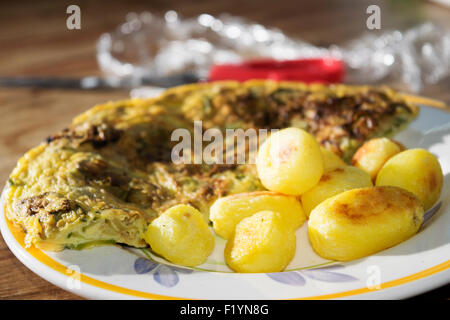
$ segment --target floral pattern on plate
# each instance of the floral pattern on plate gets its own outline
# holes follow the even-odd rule
[[[307,269],[299,271],[293,271],[273,273],[267,273],[266,275],[270,278],[278,282],[289,285],[296,286],[305,286],[307,278],[314,280],[325,282],[330,282],[334,283],[341,282],[347,282],[360,281],[355,277],[342,273],[331,271],[329,270],[341,269],[345,267],[342,265],[335,265],[333,266],[325,267],[321,268]]]
[[[193,272],[193,270],[162,264],[158,263],[147,258],[136,258],[134,265],[134,269],[137,274],[145,274],[149,273],[153,275],[153,279],[159,284],[165,287],[174,287],[178,283],[180,279],[179,274],[189,274]]]

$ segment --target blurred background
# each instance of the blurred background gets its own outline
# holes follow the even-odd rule
[[[130,17],[129,13],[149,12],[155,16],[164,17],[169,10],[176,10],[180,19],[195,18],[204,13],[217,17],[225,13],[256,23],[267,28],[275,28],[285,36],[326,50],[348,47],[352,40],[361,39],[365,35],[377,36],[385,32],[397,30],[403,32],[430,22],[439,27],[438,42],[445,36],[449,37],[450,23],[450,7],[447,1],[392,0],[388,1],[362,0],[267,1],[261,0],[245,0],[188,1],[174,0],[129,1],[99,0],[95,1],[0,1],[0,77],[34,76],[48,76],[70,78],[80,78],[90,76],[105,76],[97,61],[97,42],[102,34],[113,32]],[[128,88],[109,90],[94,90],[51,88],[6,88],[0,86],[0,109],[2,113],[0,120],[0,181],[4,181],[20,156],[31,147],[38,144],[47,136],[65,127],[74,116],[96,104],[111,100],[126,99],[131,95]],[[77,297],[54,286],[43,280],[24,267],[10,252],[0,237],[0,299],[72,299]],[[424,83],[419,94],[450,103],[450,76],[443,74],[436,83]],[[81,30],[69,30],[66,25],[67,6],[77,4],[81,10]],[[369,30],[366,23],[369,16],[366,12],[367,7],[374,4],[381,8],[381,30]],[[393,74],[378,80],[403,91],[412,90],[401,76]],[[415,298],[450,299],[450,291],[448,286]],[[147,33],[149,37],[159,37],[155,28],[155,34]]]

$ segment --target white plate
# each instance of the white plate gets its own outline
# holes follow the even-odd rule
[[[215,251],[204,265],[194,268],[178,267],[170,264],[146,250],[125,249],[114,246],[99,247],[82,251],[67,250],[57,253],[24,248],[20,233],[13,232],[2,211],[0,215],[0,228],[6,243],[19,260],[39,276],[60,287],[83,297],[101,299],[133,299],[138,298],[161,299],[183,298],[204,299],[303,299],[307,298],[322,299],[340,298],[355,299],[382,299],[405,298],[425,292],[450,282],[450,114],[437,109],[422,107],[420,115],[406,130],[395,137],[408,147],[424,147],[438,156],[445,176],[441,198],[442,206],[417,235],[394,247],[371,256],[350,262],[337,264],[323,259],[316,255],[309,245],[306,232],[306,222],[297,232],[297,254],[285,272],[266,274],[242,274],[232,273],[223,262],[224,240],[217,238]]]

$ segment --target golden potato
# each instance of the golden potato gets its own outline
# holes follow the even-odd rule
[[[227,242],[224,253],[226,262],[230,268],[237,272],[278,272],[284,270],[294,256],[296,248],[296,237],[293,228],[286,223],[279,213],[268,211],[262,211],[244,219],[237,225],[234,233]]]
[[[325,148],[320,146],[324,162],[324,172],[328,172],[340,167],[346,166],[346,163],[337,155],[328,149]]]
[[[214,232],[223,238],[228,239],[234,231],[236,226],[242,219],[250,216],[260,211],[268,210],[278,212],[286,221],[290,225],[294,228],[301,226],[306,219],[301,203],[296,197],[268,191],[262,191],[260,192],[242,193],[220,198],[214,202],[210,209],[210,219],[213,223]]]
[[[435,156],[426,150],[422,149],[411,149],[402,152],[389,159],[379,172],[376,181],[376,185],[381,186],[385,185],[396,186],[406,189],[416,195],[423,203],[425,211],[431,208],[435,202],[439,199],[443,183],[443,173],[439,162]]]
[[[305,131],[297,128],[286,128],[273,134],[263,143],[258,152],[256,163],[258,175],[263,185],[269,190],[294,195],[299,195],[310,189],[317,184],[324,171],[323,157],[319,146],[314,137]]]
[[[317,206],[311,213],[308,223],[308,232],[310,241],[315,251],[324,258],[341,261],[346,261],[360,258],[377,252],[393,246],[407,239],[416,233],[423,221],[424,211],[421,203],[412,193],[397,187],[383,186],[385,187],[373,187],[350,190],[328,199]]]
[[[366,171],[370,176],[373,181],[375,179],[377,174],[386,161],[396,154],[404,150],[404,147],[399,143],[387,138],[376,138],[368,141],[363,144],[357,151],[354,155],[351,164]]]
[[[323,201],[342,192],[353,189],[373,186],[370,176],[364,171],[358,168],[351,166],[345,166],[343,167],[339,167],[330,172],[326,172],[321,178],[318,184],[310,190],[305,193],[301,196],[301,199],[306,216],[309,217],[311,211]]]
[[[152,250],[174,263],[187,266],[195,266],[203,263],[211,253],[214,247],[214,237],[202,215],[198,210],[188,205],[177,205],[168,209],[150,224],[145,234],[145,240],[151,246]]]

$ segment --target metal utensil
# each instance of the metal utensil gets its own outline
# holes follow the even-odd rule
[[[48,88],[84,89],[129,89],[146,85],[167,88],[185,84],[197,82],[201,80],[196,74],[185,74],[163,77],[121,78],[107,78],[91,76],[80,78],[46,77],[29,77],[25,76],[15,77],[0,77],[0,87],[25,87]]]

